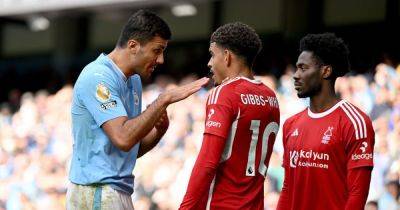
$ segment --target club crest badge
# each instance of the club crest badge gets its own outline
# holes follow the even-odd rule
[[[96,98],[101,102],[105,102],[109,100],[111,95],[109,89],[103,84],[101,83],[96,86]]]
[[[140,101],[139,98],[138,94],[135,92],[134,93],[134,103],[137,107],[138,106]]]
[[[321,143],[326,144],[328,144],[331,139],[332,135],[332,130],[333,132],[334,127],[329,126],[326,131],[325,131],[323,136],[322,139]]]

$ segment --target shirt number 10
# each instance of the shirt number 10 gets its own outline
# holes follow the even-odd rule
[[[250,129],[252,133],[249,152],[248,156],[248,160],[246,170],[246,176],[255,176],[255,168],[256,148],[259,137],[260,120],[252,120],[251,122]],[[277,134],[279,127],[279,125],[275,122],[270,122],[265,128],[262,137],[262,143],[261,158],[260,163],[258,168],[258,172],[265,177],[266,175],[267,170],[267,166],[265,164],[265,160],[267,155],[268,147],[268,140],[271,133]]]

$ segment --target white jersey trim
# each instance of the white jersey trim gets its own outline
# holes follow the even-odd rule
[[[206,208],[206,210],[210,210],[210,207],[213,193],[215,184],[215,177],[216,179],[215,175],[212,181],[210,186],[208,198]]]
[[[211,98],[208,104],[208,105],[212,104],[216,104],[217,103],[220,92],[225,85],[226,87],[226,85],[238,80],[239,79],[241,78],[236,78],[231,80],[230,80],[214,88],[213,90],[210,94]]]
[[[368,137],[367,136],[366,124],[364,119],[357,109],[354,106],[347,102],[346,102],[342,104],[341,107],[348,117],[352,123],[355,131],[355,134],[356,140],[364,138]]]
[[[329,109],[323,112],[319,113],[313,113],[310,109],[310,107],[308,107],[308,113],[309,117],[314,118],[320,118],[324,117],[328,115],[334,111],[346,101],[342,100],[341,100],[332,107]]]
[[[261,81],[256,79],[254,80],[252,80],[246,77],[238,77],[239,79],[243,79],[255,84],[262,84],[262,82]]]
[[[238,114],[234,122],[232,123],[229,136],[228,137],[227,142],[222,155],[221,154],[221,158],[220,162],[227,161],[225,160],[229,159],[232,153],[232,149],[236,133],[238,120],[240,117],[240,110],[239,108]]]

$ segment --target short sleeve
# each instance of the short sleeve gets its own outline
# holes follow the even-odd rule
[[[375,134],[373,129],[372,124],[369,118],[364,116],[361,118],[359,118],[359,123],[354,119],[355,123],[350,123],[346,126],[344,126],[344,137],[346,140],[346,146],[347,164],[347,168],[350,169],[360,167],[373,167],[373,159],[375,138]]]
[[[78,100],[84,105],[93,117],[99,127],[104,123],[109,120],[122,116],[127,116],[127,113],[122,103],[118,89],[118,85],[114,78],[110,75],[103,73],[92,73],[88,72],[79,82],[74,88],[78,88],[77,92],[78,96]]]

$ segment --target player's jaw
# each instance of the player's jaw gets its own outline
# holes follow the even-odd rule
[[[296,79],[295,77],[294,85],[297,92],[297,96],[300,98],[305,98],[314,96],[318,94],[321,90],[321,86],[319,82],[314,80],[311,78],[307,78],[305,82],[305,80]]]
[[[157,66],[157,63],[151,63],[148,65],[147,66],[145,70],[145,72],[147,76],[148,77],[152,76],[151,75],[154,71]]]
[[[209,74],[211,79],[213,80],[214,84],[214,86],[217,86],[221,84],[226,78],[223,73],[219,72],[213,68],[210,68],[210,74]]]

